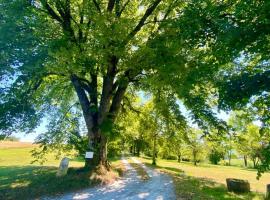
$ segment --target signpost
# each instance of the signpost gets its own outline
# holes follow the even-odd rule
[[[90,159],[94,158],[93,157],[94,152],[86,152],[85,157],[85,158]]]

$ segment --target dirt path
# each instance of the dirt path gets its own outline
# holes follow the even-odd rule
[[[114,183],[110,185],[101,187],[101,186],[83,190],[79,192],[67,194],[56,198],[51,198],[46,200],[69,200],[73,199],[80,200],[139,200],[143,199],[148,200],[174,200],[176,199],[173,186],[172,179],[167,175],[159,172],[155,170],[149,168],[144,165],[139,161],[134,158],[132,158],[134,162],[142,165],[149,175],[150,179],[146,181],[142,181],[137,175],[136,171],[133,169],[125,158],[122,158],[122,161],[127,169],[127,172],[125,176]]]

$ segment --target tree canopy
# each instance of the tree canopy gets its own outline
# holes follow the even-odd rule
[[[191,118],[207,133],[214,128],[221,132],[228,132],[228,127],[225,122],[217,118],[214,110],[218,108],[230,110],[250,102],[257,106],[259,118],[267,125],[267,119],[263,113],[268,104],[269,26],[269,3],[265,1],[219,1],[209,0],[205,1],[153,0],[149,1],[95,0],[90,1],[82,0],[36,0],[32,1],[20,0],[3,0],[0,4],[1,9],[0,22],[0,85],[0,129],[5,135],[15,131],[32,132],[45,117],[48,121],[48,131],[37,138],[37,142],[44,144],[71,143],[84,151],[89,150],[94,151],[94,159],[86,161],[86,166],[107,165],[107,145],[109,138],[117,136],[117,117],[127,107],[132,110],[132,102],[139,91],[150,93],[155,103],[156,112],[161,116],[156,122],[167,119],[169,123],[177,120],[183,128],[186,123],[178,105],[180,100],[190,112]],[[83,126],[86,126],[86,137],[81,135]]]

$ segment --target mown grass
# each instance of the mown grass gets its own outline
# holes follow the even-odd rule
[[[48,161],[43,164],[45,165],[31,164],[33,160],[30,152],[34,147],[29,146],[25,147],[20,146],[19,148],[13,145],[8,148],[0,148],[0,199],[10,200],[11,199],[17,200],[32,199],[44,196],[56,195],[89,187],[97,184],[96,178],[102,178],[100,175],[93,178],[93,174],[88,171],[83,170],[82,168],[84,164],[83,160],[75,159],[76,158],[71,159],[69,166],[68,174],[63,177],[56,177],[56,173],[60,162],[60,160],[55,158],[53,154],[47,156]],[[121,163],[113,160],[112,167],[121,167]],[[110,178],[116,178],[111,174],[105,174],[106,178],[105,183]]]
[[[235,199],[238,200],[242,199],[245,200],[260,200],[264,199],[264,195],[260,193],[256,192],[251,192],[247,194],[235,194],[227,191],[225,184],[224,185],[226,177],[242,178],[250,181],[253,177],[251,176],[256,176],[256,172],[235,167],[219,166],[213,166],[209,165],[203,166],[193,166],[188,163],[177,163],[176,161],[158,160],[156,168],[172,175],[175,187],[176,194],[178,199],[206,200],[210,199],[231,200]],[[259,188],[265,188],[263,180],[262,182],[258,182],[255,186],[253,181],[250,186],[254,189],[254,187]],[[137,158],[150,167],[154,167],[151,164],[151,160],[146,158]]]

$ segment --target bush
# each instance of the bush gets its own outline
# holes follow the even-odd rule
[[[165,157],[165,159],[170,160],[177,160],[177,156],[173,155],[169,155]]]
[[[209,155],[209,161],[213,164],[217,165],[224,156],[223,153],[213,149],[213,151],[212,149]]]
[[[108,145],[108,155],[107,153],[108,158],[113,158],[117,156],[121,155],[122,147],[121,149],[121,144],[118,143],[118,141],[112,141],[114,142],[110,142]]]
[[[182,158],[182,161],[190,162],[191,160],[188,158]]]

